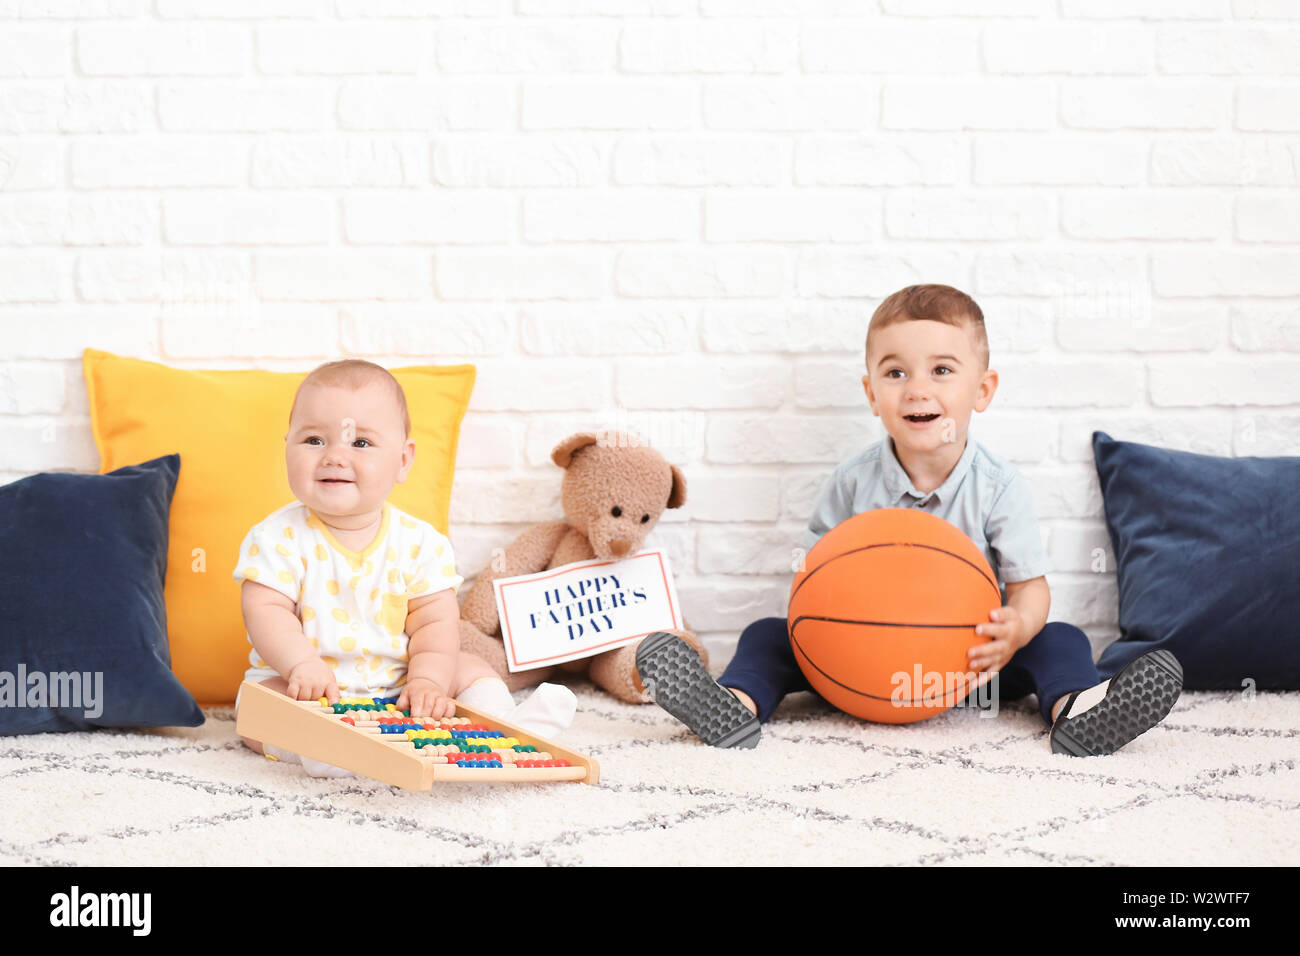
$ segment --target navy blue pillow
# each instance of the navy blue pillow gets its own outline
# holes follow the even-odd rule
[[[170,505],[180,470],[180,455],[174,454],[100,475],[38,474],[0,486],[0,601],[5,617],[0,632],[0,735],[83,730],[94,727],[195,726],[203,722],[202,710],[171,672],[164,599]]]
[[[1158,647],[1170,650],[1183,665],[1185,687],[1199,689],[1241,689],[1247,679],[1260,689],[1300,689],[1300,478],[1300,457],[1221,458],[1116,441],[1103,432],[1093,432],[1093,447],[1111,541],[1118,564],[1120,640],[1104,650],[1097,667],[1108,678],[1132,659]]]

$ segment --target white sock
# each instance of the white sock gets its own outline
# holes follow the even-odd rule
[[[301,763],[306,774],[313,777],[324,778],[338,778],[355,776],[354,772],[301,755]]]
[[[504,682],[498,678],[482,678],[455,696],[458,701],[475,710],[506,719],[515,706],[514,700]]]
[[[576,697],[568,687],[542,682],[528,698],[513,708],[510,713],[503,715],[506,720],[540,737],[552,739],[570,726],[576,713]]]
[[[280,762],[292,764],[298,764],[301,762],[298,754],[275,746],[270,744],[264,744],[264,754],[268,757]]]

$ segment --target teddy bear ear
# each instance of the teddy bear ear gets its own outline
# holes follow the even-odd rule
[[[677,466],[670,465],[672,476],[672,485],[666,507],[672,509],[681,507],[686,502],[686,482],[683,474]]]
[[[553,449],[551,456],[553,462],[558,466],[565,469],[569,467],[574,453],[580,449],[597,443],[599,439],[595,433],[578,433],[564,440]]]

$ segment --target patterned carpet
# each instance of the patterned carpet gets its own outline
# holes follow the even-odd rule
[[[757,750],[736,752],[705,748],[655,706],[627,707],[581,684],[579,717],[563,742],[601,760],[601,784],[440,786],[432,793],[411,793],[361,779],[321,780],[250,754],[237,740],[230,709],[210,709],[206,725],[196,729],[30,736],[0,741],[0,861],[11,865],[52,864],[330,864],[341,858],[380,855],[392,865],[650,865],[759,864],[960,865],[978,864],[1275,865],[1300,861],[1299,694],[1185,693],[1166,722],[1112,757],[1084,759],[1052,756],[1038,715],[1025,703],[1005,705],[995,719],[958,709],[924,723],[898,727],[865,724],[839,715],[806,694],[791,698],[765,730]]]

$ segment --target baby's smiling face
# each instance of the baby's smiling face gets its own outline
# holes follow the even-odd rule
[[[286,462],[289,484],[296,497],[328,523],[344,528],[364,528],[375,519],[395,484],[405,481],[415,458],[415,442],[405,436],[400,409],[390,389],[376,382],[357,389],[312,384],[300,391],[286,438]]]

